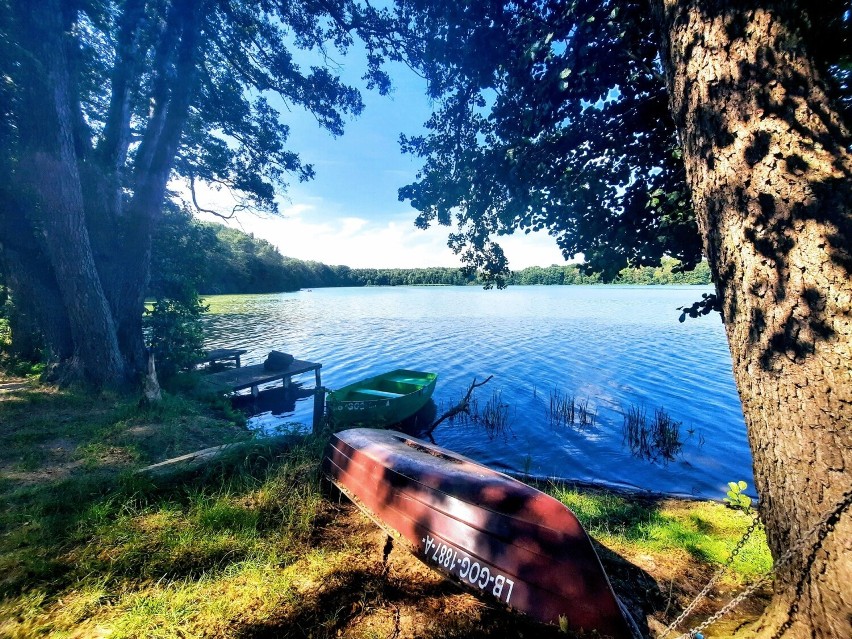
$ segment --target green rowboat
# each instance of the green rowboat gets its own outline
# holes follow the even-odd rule
[[[328,413],[336,425],[365,424],[375,424],[388,425],[398,423],[413,415],[426,405],[433,393],[438,374],[402,369],[398,369],[356,382],[328,394],[326,403]]]

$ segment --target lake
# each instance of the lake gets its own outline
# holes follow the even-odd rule
[[[489,405],[500,418],[496,431],[475,420],[444,422],[433,432],[434,441],[495,468],[542,478],[549,477],[685,496],[722,498],[728,481],[746,480],[752,488],[751,459],[724,330],[717,315],[679,323],[677,307],[694,303],[709,287],[641,286],[518,286],[489,292],[476,287],[394,287],[323,289],[284,294],[210,297],[206,322],[207,347],[245,347],[244,364],[261,363],[272,348],[322,364],[323,385],[333,389],[395,367],[435,371],[439,376],[431,412],[440,415],[463,396],[471,381],[493,375],[492,381],[475,391],[479,414]],[[312,398],[278,392],[279,399],[262,399],[248,425],[267,431],[288,422],[311,423]],[[663,430],[670,445],[669,459],[654,446],[641,447],[642,437],[627,437],[626,415],[645,412],[647,425],[660,409],[677,425]],[[554,419],[550,404],[574,397],[575,415],[572,423]],[[589,417],[580,424],[579,407],[585,406]],[[313,374],[303,377],[306,387],[313,386]],[[645,444],[654,439],[646,433]]]

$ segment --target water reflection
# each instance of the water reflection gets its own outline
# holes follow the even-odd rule
[[[266,388],[255,397],[250,394],[237,395],[233,401],[233,407],[249,416],[251,428],[262,431],[279,426],[295,413],[298,401],[314,397],[314,387],[306,388],[302,383],[292,383],[286,388],[279,383]]]
[[[437,405],[450,405],[463,396],[472,379],[495,375],[479,401],[484,405],[495,392],[512,416],[507,435],[490,439],[483,428],[444,423],[433,432],[436,442],[492,466],[539,476],[608,483],[654,491],[719,497],[730,480],[752,481],[745,429],[731,370],[730,357],[721,323],[714,317],[679,324],[676,308],[692,302],[705,290],[699,287],[513,287],[506,291],[483,291],[477,288],[402,288],[318,289],[310,293],[252,296],[223,296],[207,299],[212,309],[206,320],[209,347],[245,347],[244,364],[261,363],[271,349],[293,353],[296,357],[322,363],[323,385],[333,389],[393,368],[411,368],[439,373],[434,399]],[[681,449],[668,464],[638,459],[624,440],[624,420],[630,406],[646,406],[650,416],[661,407],[681,426]],[[266,429],[283,422],[311,423],[313,401],[296,394],[293,398],[285,398],[250,420],[253,428]],[[573,427],[555,426],[548,415],[551,396],[575,397]],[[593,425],[580,426],[578,402],[583,402]]]

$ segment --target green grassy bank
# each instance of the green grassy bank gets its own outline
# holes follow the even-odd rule
[[[153,481],[133,474],[134,469],[191,451],[249,437],[227,406],[168,396],[160,406],[145,408],[120,397],[59,390],[0,376],[0,637],[416,637],[561,636],[557,628],[543,628],[447,582],[398,547],[384,557],[384,535],[351,505],[331,494],[321,481],[317,465],[325,441],[318,435],[280,453],[259,448],[196,471]],[[544,488],[570,506],[587,526],[616,589],[650,636],[676,616],[724,560],[751,520],[751,516],[714,503],[643,499],[553,485]],[[756,533],[696,619],[721,607],[729,592],[768,569],[770,560],[762,535]],[[710,635],[720,636],[757,615],[763,602],[758,597],[736,618]]]

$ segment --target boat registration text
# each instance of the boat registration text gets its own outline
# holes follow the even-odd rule
[[[469,584],[489,593],[506,604],[510,603],[514,581],[501,574],[494,572],[487,566],[472,559],[463,552],[444,543],[437,541],[428,535],[420,541],[424,544],[424,554],[428,562],[437,564],[440,569],[456,577],[461,581]]]
[[[388,407],[390,406],[390,400],[371,400],[369,401],[347,401],[333,407],[333,410],[338,411],[362,411],[374,409],[381,406]]]

